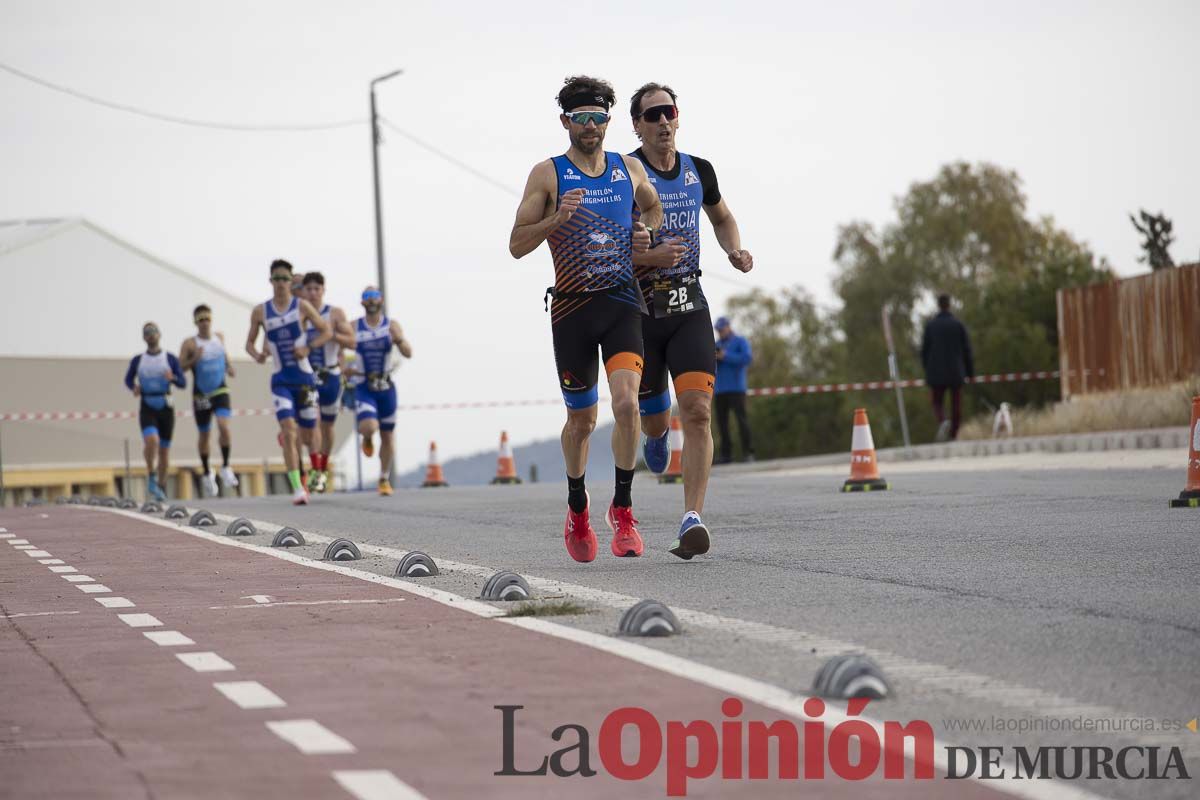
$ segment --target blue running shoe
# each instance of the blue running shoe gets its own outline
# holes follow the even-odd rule
[[[709,531],[696,512],[688,512],[683,519],[678,537],[669,549],[670,553],[684,560],[689,560],[696,555],[701,555],[708,552],[711,544]]]
[[[655,474],[661,474],[665,472],[668,466],[670,458],[670,452],[668,440],[670,429],[668,428],[661,437],[653,438],[646,435],[643,447],[643,456],[648,469]]]
[[[148,481],[148,493],[152,499],[159,501],[165,501],[166,499],[165,493],[162,490],[158,485],[156,475],[150,474]]]

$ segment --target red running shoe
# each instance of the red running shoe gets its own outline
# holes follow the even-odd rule
[[[596,534],[591,526],[589,517],[590,501],[590,496],[587,505],[581,513],[575,513],[569,506],[564,530],[564,540],[568,552],[574,560],[585,563],[593,561],[596,557],[598,548]]]
[[[610,505],[606,515],[606,521],[613,533],[611,548],[613,554],[618,557],[639,557],[643,551],[643,541],[636,526],[638,522],[633,516],[632,507],[618,507]]]

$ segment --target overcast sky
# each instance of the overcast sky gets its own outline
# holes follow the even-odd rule
[[[1128,213],[1140,207],[1165,211],[1176,223],[1176,261],[1200,260],[1200,48],[1200,2],[824,2],[560,3],[72,2],[0,0],[0,62],[113,101],[178,116],[243,124],[302,124],[366,118],[368,80],[399,67],[407,71],[379,90],[380,113],[516,192],[534,163],[566,147],[553,99],[564,75],[586,72],[612,80],[622,103],[605,145],[625,153],[637,145],[623,111],[629,94],[647,79],[668,82],[681,96],[680,147],[710,159],[757,266],[749,276],[734,274],[706,233],[705,283],[716,312],[738,287],[803,285],[829,305],[835,228],[854,219],[886,223],[895,197],[951,160],[988,161],[1019,172],[1034,214],[1048,214],[1127,275],[1144,271]],[[276,256],[327,274],[331,299],[356,311],[357,292],[373,278],[375,266],[368,127],[302,133],[217,131],[153,121],[81,102],[0,72],[0,219],[80,214],[160,256],[252,300],[268,296],[267,265]],[[382,171],[390,305],[414,344],[416,358],[396,375],[402,403],[557,397],[548,322],[540,297],[553,276],[546,248],[515,262],[506,250],[517,199],[385,130]],[[519,443],[557,433],[563,414],[560,405],[518,409],[407,413],[400,423],[398,468],[420,461],[431,437],[447,457],[493,446],[502,427]],[[246,320],[217,320],[232,342],[243,340]],[[113,320],[131,328],[130,352],[137,350],[139,320]]]

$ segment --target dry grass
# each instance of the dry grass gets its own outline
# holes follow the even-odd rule
[[[512,617],[531,617],[577,615],[587,613],[588,608],[577,602],[566,600],[546,600],[544,601],[529,601],[521,603],[505,616]]]
[[[1200,378],[1188,382],[1166,387],[1077,396],[1066,402],[1040,408],[1012,408],[1014,432],[1016,436],[1033,436],[1185,426],[1190,424],[1191,398],[1200,393]],[[992,438],[993,416],[989,413],[965,422],[959,432],[959,440]]]

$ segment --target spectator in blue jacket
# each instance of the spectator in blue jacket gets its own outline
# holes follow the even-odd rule
[[[751,347],[747,339],[734,333],[728,318],[720,317],[714,325],[718,335],[716,343],[716,375],[714,401],[719,433],[719,451],[716,464],[730,463],[732,459],[732,441],[729,428],[729,413],[732,409],[737,420],[744,459],[747,463],[755,460],[746,410],[747,370],[753,359]]]
[[[146,344],[146,351],[133,357],[129,365],[124,382],[128,389],[139,398],[139,421],[144,443],[143,452],[147,467],[149,497],[156,500],[164,500],[170,448],[175,419],[175,415],[170,396],[171,385],[186,389],[186,378],[177,356],[163,350],[160,345],[160,330],[154,322],[147,322],[143,328],[143,339]]]

